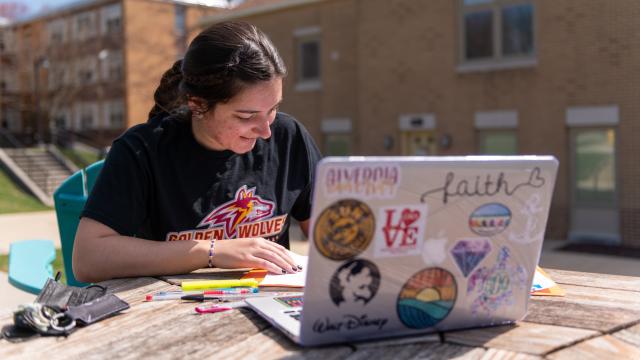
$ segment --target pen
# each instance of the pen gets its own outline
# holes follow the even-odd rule
[[[203,290],[219,288],[242,287],[257,287],[259,283],[256,279],[250,278],[245,279],[223,280],[192,281],[182,281],[181,287],[183,291],[198,290]]]
[[[256,293],[260,290],[256,287],[252,288],[221,288],[213,290],[197,291],[173,291],[159,292],[152,294],[146,295],[146,301],[176,300],[188,295],[236,295]]]
[[[194,301],[217,300],[243,300],[246,298],[252,297],[269,296],[273,296],[272,293],[247,293],[245,294],[191,294],[183,296],[179,299],[183,300]]]

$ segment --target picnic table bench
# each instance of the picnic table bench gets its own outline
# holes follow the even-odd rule
[[[525,319],[512,325],[453,331],[414,337],[407,337],[310,348],[304,348],[295,344],[250,309],[241,308],[222,313],[199,315],[194,312],[195,304],[176,301],[144,302],[145,295],[156,291],[178,290],[178,284],[184,280],[237,277],[239,272],[205,270],[185,275],[156,278],[148,277],[112,280],[101,283],[130,304],[130,309],[118,315],[74,332],[68,338],[44,337],[16,344],[0,339],[0,359],[23,358],[71,359],[78,358],[134,359],[195,358],[260,358],[369,359],[387,358],[400,359],[433,359],[457,357],[467,359],[640,359],[640,277],[630,277],[544,269],[567,292],[565,297],[533,297],[530,302],[528,314]],[[6,309],[0,312],[0,327],[12,322],[12,313]]]

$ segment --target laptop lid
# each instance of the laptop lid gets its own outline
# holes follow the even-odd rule
[[[519,320],[525,315],[530,286],[539,258],[558,165],[556,158],[544,156],[514,156],[510,157],[332,157],[323,159],[317,167],[311,218],[309,264],[301,323],[300,341],[304,346],[498,324]]]

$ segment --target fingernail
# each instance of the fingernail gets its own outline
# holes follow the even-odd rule
[[[288,272],[284,269],[282,269],[282,274],[286,274]]]
[[[303,267],[301,265],[297,265],[298,269],[301,270],[302,270]]]

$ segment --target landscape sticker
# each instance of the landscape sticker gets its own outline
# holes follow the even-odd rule
[[[400,320],[405,326],[415,329],[422,329],[434,326],[446,318],[454,306],[457,295],[456,281],[453,275],[445,269],[434,267],[422,270],[413,275],[404,285],[399,294],[397,302],[397,313]]]

